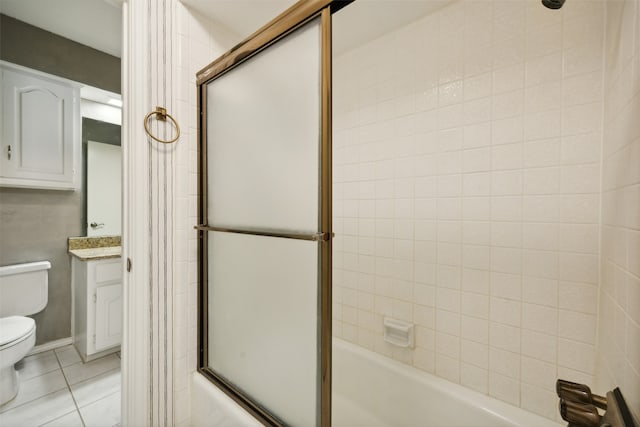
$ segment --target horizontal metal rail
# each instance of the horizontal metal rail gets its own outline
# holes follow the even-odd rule
[[[237,229],[221,227],[215,227],[204,225],[198,225],[194,227],[197,230],[210,231],[239,234],[271,237],[293,239],[300,240],[324,242],[328,241],[332,238],[329,233],[314,233],[310,234],[300,233],[290,233],[274,232],[255,230],[241,229]]]

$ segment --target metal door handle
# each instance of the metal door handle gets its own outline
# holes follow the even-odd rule
[[[92,222],[90,225],[91,227],[95,229],[96,228],[100,228],[104,227],[104,223],[100,223]]]

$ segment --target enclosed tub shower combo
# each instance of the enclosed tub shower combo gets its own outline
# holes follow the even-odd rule
[[[552,426],[567,421],[574,425],[633,425],[640,402],[635,355],[637,318],[619,292],[638,296],[635,240],[640,226],[634,216],[616,212],[623,205],[638,215],[639,133],[631,119],[640,104],[638,74],[640,8],[637,2],[519,1],[398,2],[393,6],[357,1],[308,0],[297,3],[197,74],[199,121],[198,161],[199,377],[194,381],[193,424],[212,419],[215,425],[370,426]],[[357,40],[356,32],[386,13],[406,16],[401,24]],[[609,329],[614,322],[625,331],[622,345],[611,341]],[[620,235],[628,245],[622,258],[611,251]],[[629,287],[613,292],[608,280],[617,277]],[[613,347],[620,363],[610,362]]]

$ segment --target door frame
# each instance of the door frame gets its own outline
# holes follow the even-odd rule
[[[149,25],[145,8],[147,2],[136,0],[118,0],[122,5],[123,38],[121,63],[122,85],[122,231],[123,327],[121,361],[122,382],[121,395],[121,421],[123,426],[149,425],[151,406],[150,374],[149,365],[151,332],[148,311],[150,304],[148,288],[149,270],[142,262],[150,257],[150,239],[148,227],[144,225],[150,215],[147,199],[140,194],[147,194],[149,188],[147,163],[148,158],[143,141],[142,122],[138,123],[137,117],[144,117],[144,101],[147,97],[146,85],[142,84],[148,78],[149,72],[144,61],[149,53],[143,54]],[[132,269],[128,271],[128,260],[132,260]]]
[[[147,124],[145,118],[159,106],[174,114],[178,110],[177,91],[174,81],[176,49],[178,36],[176,29],[178,0],[114,0],[122,2],[123,30],[122,78],[123,109],[122,132],[123,156],[123,219],[122,223],[123,321],[122,360],[122,424],[127,426],[172,425],[176,424],[174,377],[173,307],[176,255],[175,213],[177,147],[185,143],[182,139],[173,144],[163,144],[154,140],[145,131]],[[177,130],[168,123],[155,120],[150,124],[152,133],[168,141]]]

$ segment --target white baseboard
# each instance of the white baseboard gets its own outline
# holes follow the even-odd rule
[[[27,355],[32,355],[36,354],[55,349],[66,346],[73,343],[73,341],[71,337],[60,339],[43,344],[34,347]]]

